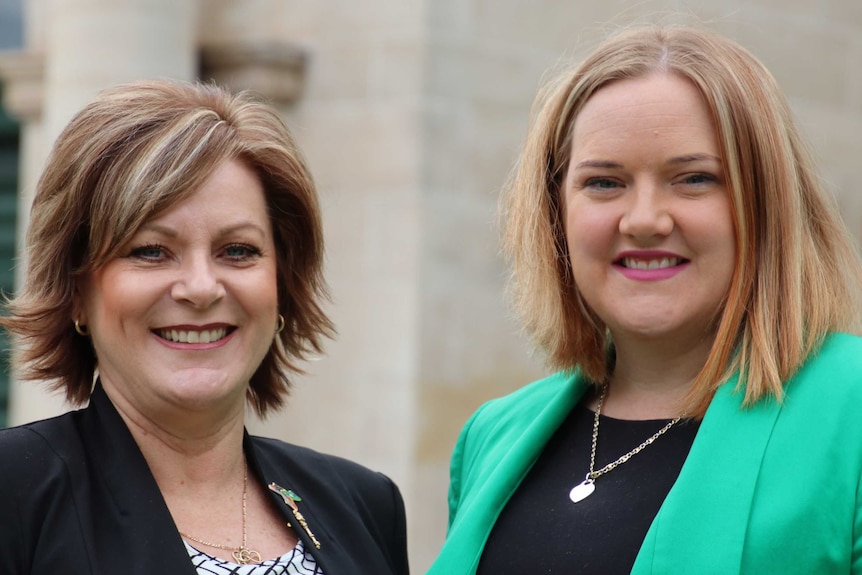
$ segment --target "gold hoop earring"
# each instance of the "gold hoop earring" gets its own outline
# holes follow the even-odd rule
[[[285,324],[285,319],[282,314],[278,314],[277,322],[277,326],[275,331],[275,335],[280,333],[284,330]]]
[[[80,325],[78,320],[74,320],[74,328],[76,332],[80,335],[84,337],[89,337],[90,333],[86,325]]]

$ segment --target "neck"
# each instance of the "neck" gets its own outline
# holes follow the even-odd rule
[[[234,409],[232,413],[191,413],[187,411],[167,409],[157,411],[138,408],[121,394],[105,385],[105,391],[133,436],[166,499],[173,490],[199,489],[206,485],[216,486],[240,480],[243,464],[244,405]]]
[[[676,342],[669,344],[664,342],[615,340],[616,361],[608,382],[609,387],[602,412],[609,416],[622,419],[670,419],[682,415],[682,402],[704,365],[712,346],[712,337],[707,337],[684,343]]]
[[[126,401],[122,394],[110,393],[107,384],[105,390],[139,446],[171,515],[177,530],[196,540],[196,546],[204,545],[204,550],[214,556],[238,562],[258,562],[262,555],[276,557],[284,553],[284,546],[295,544],[295,538],[271,506],[265,489],[254,477],[254,471],[248,467],[243,450],[245,397],[238,397],[233,408],[216,410],[210,409],[152,409],[153,403],[144,404]],[[205,543],[218,545],[211,549]]]

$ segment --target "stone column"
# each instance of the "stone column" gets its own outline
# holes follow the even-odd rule
[[[196,75],[195,24],[195,2],[168,0],[55,0],[47,5],[47,28],[44,49],[46,55],[45,92],[46,148],[74,113],[100,90],[116,83],[146,78],[163,77],[190,79]]]
[[[197,71],[196,35],[197,0],[47,0],[28,3],[25,15],[26,48],[24,53],[10,56],[30,65],[21,80],[35,93],[25,100],[30,108],[18,118],[22,121],[21,197],[19,215],[19,239],[23,236],[38,174],[54,140],[73,114],[103,89],[117,83],[147,78],[163,77],[193,79]],[[14,382],[11,387],[9,424],[17,424],[57,414],[66,408],[59,397],[49,395],[39,386],[30,382]],[[16,88],[14,78],[8,89],[14,93]],[[25,253],[18,266],[23,270]]]

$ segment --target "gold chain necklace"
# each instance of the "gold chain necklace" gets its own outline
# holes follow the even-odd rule
[[[608,385],[603,385],[594,417],[589,471],[583,481],[572,488],[569,494],[570,499],[575,503],[582,501],[595,491],[595,479],[624,463],[651,444],[674,425],[681,420],[681,416],[675,418],[649,438],[627,453],[596,471],[594,470],[601,409],[605,398]]]
[[[244,472],[242,502],[242,542],[239,548],[208,542],[191,536],[180,531],[180,535],[189,540],[209,547],[223,550],[230,551],[237,564],[243,565],[260,563],[262,559],[260,553],[246,546],[247,542],[247,477],[248,467],[246,463]]]

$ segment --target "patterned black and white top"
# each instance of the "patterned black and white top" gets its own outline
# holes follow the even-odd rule
[[[184,541],[190,557],[199,575],[325,575],[312,556],[306,553],[301,539],[295,548],[280,557],[264,561],[259,564],[240,565],[223,559],[213,557],[191,546]]]

